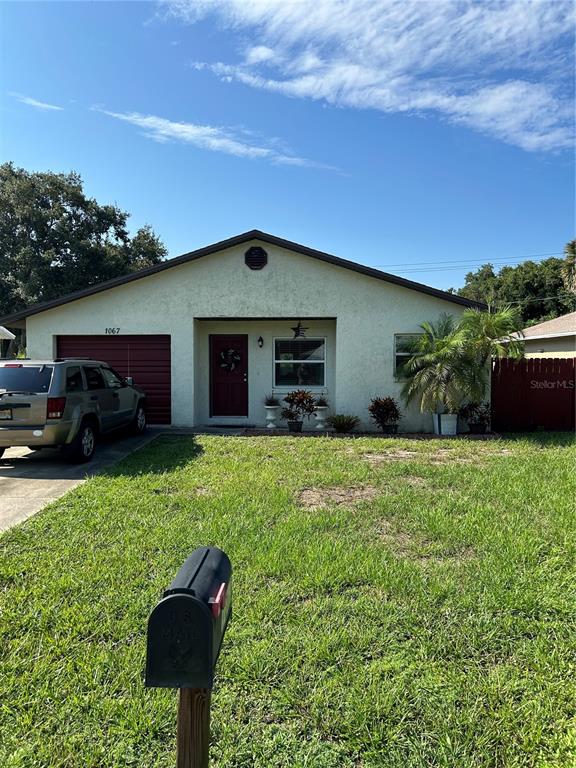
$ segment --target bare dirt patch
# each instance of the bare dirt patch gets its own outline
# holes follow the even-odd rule
[[[315,488],[304,488],[298,494],[297,499],[300,506],[307,509],[314,510],[322,508],[329,505],[344,506],[352,506],[363,501],[372,500],[381,493],[381,490],[372,486],[358,486],[354,487],[337,487]]]
[[[397,462],[413,460],[418,460],[434,464],[454,463],[463,464],[477,463],[478,457],[461,456],[455,451],[448,449],[439,449],[433,452],[427,452],[404,450],[398,450],[375,454],[375,453],[364,454],[363,458],[371,464],[376,465],[388,462]]]

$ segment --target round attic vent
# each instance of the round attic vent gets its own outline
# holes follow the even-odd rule
[[[261,247],[257,246],[253,246],[246,251],[245,256],[245,263],[251,270],[261,270],[267,263],[267,252]]]

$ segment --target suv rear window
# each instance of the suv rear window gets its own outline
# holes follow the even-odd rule
[[[71,392],[82,391],[84,387],[83,385],[83,381],[80,367],[72,367],[67,369],[66,378],[66,391]]]
[[[0,366],[0,391],[17,392],[48,393],[53,372],[53,366],[27,366],[15,364],[7,366]]]

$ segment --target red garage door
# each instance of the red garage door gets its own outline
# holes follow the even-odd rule
[[[133,335],[113,336],[99,335],[73,336],[59,336],[57,340],[57,357],[86,357],[106,362],[122,375],[133,377],[134,383],[146,392],[148,422],[154,424],[169,424],[171,420],[171,356],[169,335]]]

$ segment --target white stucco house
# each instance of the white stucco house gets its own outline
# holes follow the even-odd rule
[[[417,333],[419,324],[447,312],[459,315],[466,307],[484,305],[262,232],[253,230],[151,267],[21,311],[0,319],[0,325],[26,329],[28,357],[37,358],[84,356],[106,360],[123,375],[130,375],[149,395],[149,421],[180,426],[264,425],[263,397],[269,392],[281,397],[290,390],[302,387],[327,396],[332,412],[358,415],[363,429],[374,429],[366,407],[373,396],[400,395],[401,385],[395,370],[401,362],[407,335]],[[432,418],[411,406],[400,425],[402,431],[432,431]]]

